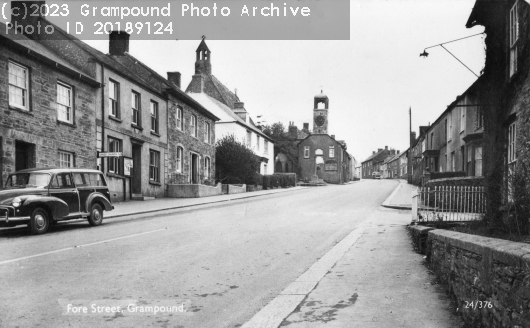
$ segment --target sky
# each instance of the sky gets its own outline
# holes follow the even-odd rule
[[[352,0],[350,8],[350,41],[249,41],[209,40],[205,31],[197,30],[197,41],[168,40],[154,41],[139,41],[131,37],[129,52],[163,76],[169,71],[182,72],[182,89],[186,88],[194,73],[195,51],[204,33],[211,53],[212,73],[231,90],[235,90],[255,122],[265,120],[268,125],[280,121],[286,126],[292,121],[300,128],[307,121],[312,129],[313,99],[322,90],[329,98],[329,134],[335,134],[337,139],[346,141],[349,152],[360,162],[370,156],[373,151],[386,146],[403,152],[409,145],[409,106],[412,110],[412,130],[418,132],[418,126],[433,123],[445,109],[478,78],[441,47],[428,49],[429,56],[425,58],[418,55],[427,47],[483,32],[483,27],[478,26],[468,30],[465,26],[474,4],[475,0]],[[479,76],[484,66],[484,37],[481,35],[449,44],[444,46]],[[108,53],[108,41],[87,40],[86,42],[104,53]]]

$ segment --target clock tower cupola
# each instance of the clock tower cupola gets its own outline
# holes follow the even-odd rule
[[[313,122],[313,134],[328,134],[328,118],[329,100],[327,96],[321,92],[321,93],[314,97]]]

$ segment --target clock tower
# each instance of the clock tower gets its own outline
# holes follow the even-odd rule
[[[315,96],[314,99],[313,122],[313,134],[328,134],[328,114],[329,100],[327,96],[321,92],[321,93]]]

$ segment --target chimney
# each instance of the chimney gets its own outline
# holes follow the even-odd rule
[[[42,11],[45,11],[46,7],[39,11],[37,8],[42,8],[42,6],[45,6],[45,1],[11,1],[11,23],[22,28],[28,25],[35,27],[37,26],[39,21],[42,16]],[[38,39],[40,35],[38,32],[32,35]],[[30,10],[29,8],[33,8],[31,14],[23,14]],[[22,14],[14,15],[15,11]],[[22,33],[22,31],[18,29],[17,33]],[[44,29],[45,25],[41,28]]]
[[[400,154],[400,150],[397,150],[397,154]]]
[[[179,72],[167,72],[167,75],[169,82],[175,85],[179,88],[181,87],[181,73]]]
[[[376,154],[376,151],[373,151],[373,155]]]
[[[331,138],[335,140],[335,135],[331,135]]]
[[[290,137],[296,139],[297,139],[298,135],[298,130],[297,126],[293,125],[289,125],[289,129],[288,127]]]
[[[305,130],[309,130],[309,123],[303,123],[303,129]]]
[[[388,146],[385,146],[385,150],[388,150]]]
[[[410,137],[410,146],[411,146],[415,143],[416,139],[416,132],[411,132]]]
[[[247,112],[245,108],[244,107],[244,102],[235,102],[233,112],[240,117],[243,121],[247,122]]]
[[[383,151],[383,149],[379,148],[377,152],[379,152]]]
[[[126,52],[129,53],[129,39],[130,35],[124,31],[112,31],[109,36],[109,51],[110,55],[117,56],[123,56]]]

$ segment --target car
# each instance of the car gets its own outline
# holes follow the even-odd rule
[[[58,221],[85,218],[91,226],[98,226],[102,224],[104,210],[109,211],[114,209],[105,177],[101,171],[89,169],[67,168],[35,168],[22,170],[11,174],[7,177],[4,190],[0,190],[0,227],[10,227],[23,224],[27,224],[32,234],[43,234]]]
[[[375,179],[381,179],[381,176],[379,172],[373,172],[372,174],[372,178]]]

